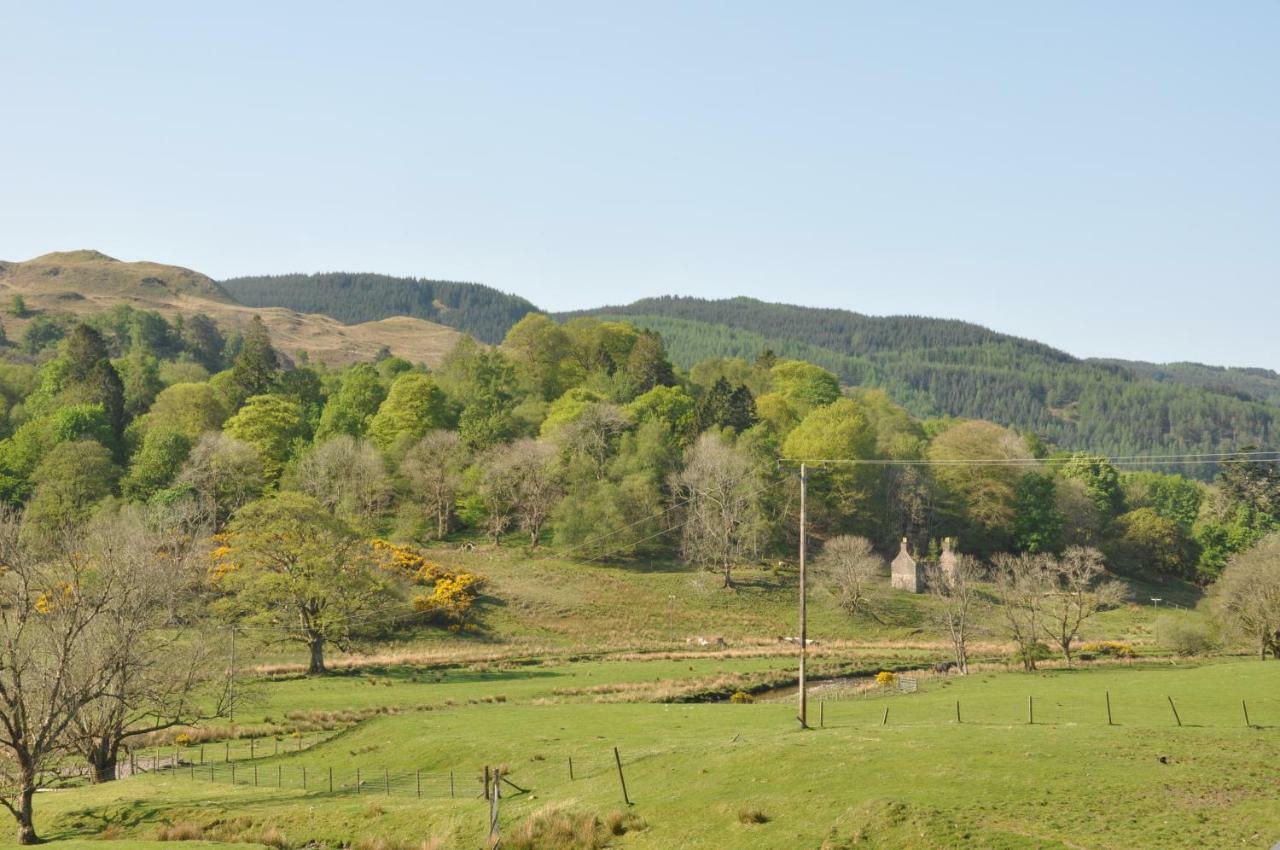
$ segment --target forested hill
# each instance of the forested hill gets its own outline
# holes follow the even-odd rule
[[[222,281],[221,285],[242,304],[252,307],[283,307],[305,313],[321,313],[348,324],[374,321],[397,316],[409,316],[447,325],[488,343],[500,342],[508,329],[518,320],[536,308],[527,300],[484,285],[359,273],[324,273],[241,277]]]
[[[1139,361],[1113,360],[1090,361],[1123,367],[1135,375],[1168,383],[1186,384],[1201,387],[1215,393],[1234,396],[1241,399],[1259,401],[1280,407],[1280,373],[1264,368],[1224,367],[1188,362],[1161,364]]]
[[[882,387],[916,415],[980,418],[1036,432],[1063,447],[1086,449],[1115,455],[1230,450],[1249,445],[1276,447],[1280,411],[1273,405],[1210,389],[1192,380],[1166,382],[1138,374],[1121,364],[1081,360],[1042,344],[1002,334],[965,322],[914,317],[871,317],[847,311],[771,304],[748,298],[721,300],[667,297],[569,314],[623,319],[662,333],[673,360],[685,366],[716,356],[754,358],[765,351],[814,362],[836,372],[846,383]]]

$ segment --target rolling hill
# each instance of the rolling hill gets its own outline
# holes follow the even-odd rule
[[[374,358],[384,346],[412,362],[439,363],[461,336],[458,331],[440,324],[402,315],[349,325],[325,315],[304,313],[280,306],[254,307],[243,305],[211,278],[189,269],[150,262],[124,262],[93,250],[50,253],[25,262],[0,262],[0,298],[6,301],[19,294],[27,306],[26,316],[5,316],[4,323],[8,337],[16,339],[35,315],[85,315],[123,305],[170,315],[205,313],[224,329],[240,329],[259,314],[267,326],[275,346],[291,358],[304,349],[313,360],[336,365]]]

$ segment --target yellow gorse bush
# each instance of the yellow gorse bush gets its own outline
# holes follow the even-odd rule
[[[470,572],[450,570],[435,562],[429,560],[418,550],[381,539],[373,539],[369,543],[381,567],[417,586],[430,588],[430,592],[416,593],[411,600],[414,609],[432,617],[457,626],[465,621],[484,581],[483,577]]]

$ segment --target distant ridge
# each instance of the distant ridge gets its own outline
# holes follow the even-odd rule
[[[439,323],[469,334],[481,341],[497,344],[513,324],[536,307],[527,300],[481,284],[398,277],[377,274],[335,272],[315,274],[293,274],[239,277],[223,281],[222,286],[243,304],[257,307],[278,306],[309,313],[320,313],[349,324],[372,321],[397,316],[410,316]]]
[[[995,332],[963,321],[906,316],[874,317],[843,310],[768,303],[747,297],[718,300],[684,297],[647,298],[630,304],[561,314],[561,318],[588,316],[629,321],[662,334],[673,360],[686,367],[711,357],[740,357],[750,360],[771,349],[777,356],[809,360],[835,372],[847,384],[880,387],[917,416],[985,419],[1035,433],[1063,447],[1118,454],[1231,451],[1247,445],[1274,447],[1280,444],[1280,411],[1257,391],[1270,383],[1265,370],[1236,370],[1237,392],[1212,386],[1209,377],[1229,374],[1211,367],[1162,369],[1127,362],[1082,360],[1041,343]]]

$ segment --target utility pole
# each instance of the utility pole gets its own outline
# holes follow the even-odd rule
[[[808,729],[807,716],[807,683],[806,672],[807,650],[807,580],[806,557],[806,520],[807,474],[806,465],[802,462],[800,466],[800,504],[799,527],[799,611],[800,623],[799,636],[800,644],[799,667],[799,721],[802,729]]]
[[[230,628],[231,632],[230,643],[230,667],[228,697],[229,722],[234,728],[235,712],[235,688],[236,666],[236,629],[233,624]]]

